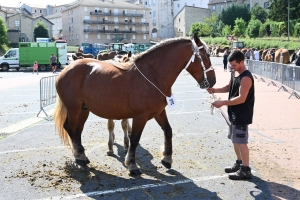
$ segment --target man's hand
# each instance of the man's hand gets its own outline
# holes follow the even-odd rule
[[[216,101],[211,104],[217,108],[219,108],[223,106],[224,104],[224,102],[222,101]]]
[[[210,94],[215,93],[216,89],[215,91],[215,88],[208,88],[207,90]]]

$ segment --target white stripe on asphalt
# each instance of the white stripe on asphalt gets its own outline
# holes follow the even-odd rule
[[[130,187],[124,188],[119,188],[111,190],[97,191],[84,193],[71,195],[67,196],[57,196],[45,198],[39,200],[55,200],[70,199],[74,199],[82,197],[89,197],[101,195],[112,194],[116,193],[125,192],[142,189],[153,188],[162,187],[172,185],[176,185],[199,182],[204,181],[216,179],[228,178],[228,174],[224,174],[226,175],[212,176],[201,177],[190,179],[181,180],[174,182],[169,182],[161,181],[164,183],[153,184],[149,184],[137,186]]]
[[[17,123],[4,128],[0,129],[0,134],[4,134],[3,133],[7,134],[11,134],[21,130],[34,124],[44,120],[45,119],[41,117],[37,117],[36,116],[29,118],[25,120],[18,122]],[[49,116],[49,113],[53,114],[54,109],[46,111],[48,114]],[[35,114],[38,112],[34,112]]]

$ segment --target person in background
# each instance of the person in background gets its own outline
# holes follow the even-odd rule
[[[51,63],[53,73],[56,73],[57,61],[57,57],[53,55],[55,54],[53,52],[50,58],[50,65]]]
[[[209,88],[206,90],[210,93],[224,93],[229,92],[228,100],[217,100],[211,104],[217,108],[219,108],[225,105],[227,106],[228,113],[229,119],[231,123],[230,129],[228,137],[230,137],[232,141],[237,159],[233,166],[225,168],[225,173],[234,173],[229,175],[229,179],[234,180],[252,179],[251,167],[250,169],[249,164],[249,158],[248,137],[248,125],[253,123],[252,122],[254,107],[254,80],[252,75],[250,71],[246,67],[244,61],[244,55],[241,51],[235,50],[229,55],[228,60],[234,70],[231,74],[231,79],[229,83],[223,87],[219,88]]]
[[[226,49],[223,55],[223,59],[224,71],[227,71],[227,66],[228,60],[227,59],[229,54],[227,49]]]
[[[254,53],[255,59],[256,60],[260,60],[260,55],[258,49],[255,49]]]
[[[33,70],[32,75],[36,70],[38,76],[38,65],[37,61],[34,61],[33,68]]]

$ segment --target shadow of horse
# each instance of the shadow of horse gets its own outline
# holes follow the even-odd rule
[[[275,200],[284,199],[300,199],[300,191],[296,189],[289,186],[278,183],[273,182],[269,182],[261,179],[260,177],[254,176],[252,180],[248,180],[248,182],[251,182],[255,184],[255,188],[262,191],[259,193],[256,192],[258,191],[250,190],[249,193],[253,198],[257,200],[266,199],[271,199]]]
[[[77,181],[81,184],[80,189],[85,195],[92,199],[104,199],[102,198],[111,199],[221,199],[216,193],[200,187],[195,184],[193,180],[189,179],[176,170],[167,170],[164,175],[158,171],[156,166],[151,161],[154,157],[145,149],[139,145],[137,149],[138,154],[137,163],[147,167],[143,168],[144,175],[141,176],[132,176],[128,178],[113,175],[96,169],[92,167],[77,168],[71,165],[67,166],[68,175]],[[117,155],[112,156],[120,162],[126,168],[124,164],[125,156],[123,145],[115,144],[117,147]],[[143,176],[145,175],[149,176],[150,178]]]

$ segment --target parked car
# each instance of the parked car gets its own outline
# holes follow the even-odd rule
[[[74,61],[72,57],[72,55],[76,55],[73,53],[67,53],[67,59],[68,65],[73,61]]]

